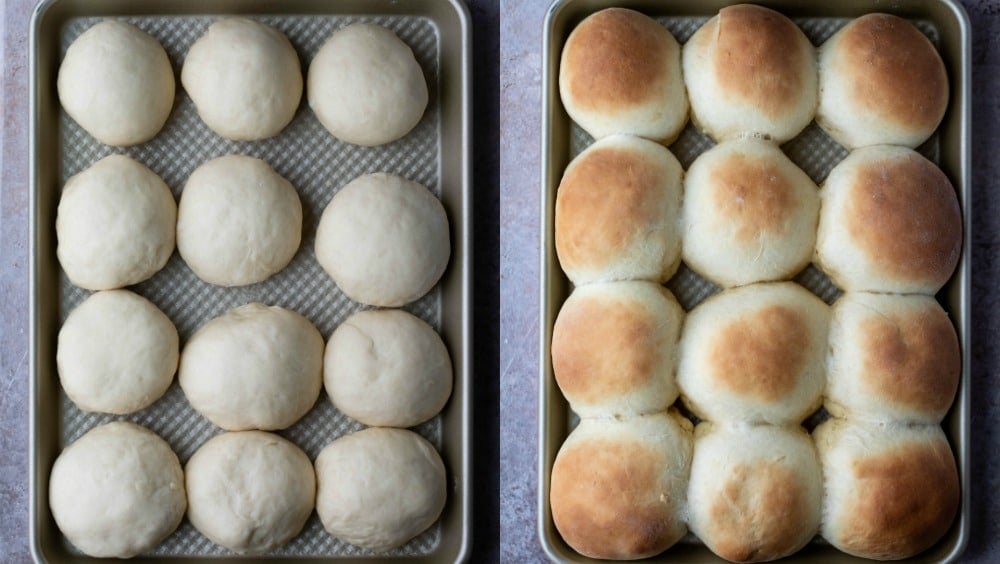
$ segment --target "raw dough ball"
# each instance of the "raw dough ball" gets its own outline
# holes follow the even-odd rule
[[[169,188],[156,174],[141,164],[123,155],[110,155],[69,179],[64,187],[57,212],[56,229],[58,242],[57,253],[60,264],[73,284],[89,290],[103,290],[119,288],[140,282],[150,277],[164,266],[174,250],[177,207]]]
[[[201,327],[189,341],[182,353],[178,378],[185,395],[194,408],[219,427],[233,431],[255,429],[271,430],[287,428],[302,417],[315,403],[322,385],[323,338],[318,331],[306,318],[295,312],[278,307],[252,303],[231,310]]]
[[[315,490],[315,475],[311,461],[297,446],[277,435],[258,431],[219,434],[201,446],[185,467],[186,486],[189,500],[188,518],[199,531],[213,541],[240,554],[260,554],[282,546],[301,531],[314,506]]]
[[[316,506],[320,519],[329,533],[349,543],[376,551],[385,551],[402,545],[432,525],[445,506],[447,485],[445,469],[440,457],[432,445],[415,433],[403,429],[369,428],[340,438],[326,446],[315,461],[318,487]]]
[[[59,70],[57,84],[60,102],[68,114],[91,135],[105,144],[116,146],[127,146],[144,142],[154,137],[164,125],[172,109],[175,91],[174,73],[166,53],[157,40],[129,23],[107,20],[94,25],[78,37],[70,46]]]
[[[373,146],[388,143],[404,136],[420,121],[428,102],[428,91],[423,73],[410,48],[391,31],[381,26],[367,23],[354,23],[335,32],[315,56],[308,70],[308,94],[309,104],[322,124],[337,138],[356,145]]]
[[[260,282],[283,269],[292,259],[300,244],[302,227],[302,206],[295,188],[262,160],[242,155],[230,155],[206,162],[193,172],[184,187],[178,211],[177,236],[178,250],[189,267],[204,281],[223,286],[239,286]]]
[[[215,133],[233,140],[258,140],[276,135],[293,119],[301,98],[303,83],[300,64],[296,51],[285,35],[272,27],[243,18],[230,18],[213,23],[204,35],[193,44],[185,59],[181,75],[182,83],[196,105],[200,117]]]
[[[144,298],[125,289],[94,293],[70,314],[59,333],[57,353],[58,372],[63,388],[74,403],[84,411],[126,414],[145,408],[161,397],[170,385],[177,367],[179,354],[178,333],[170,319]]]
[[[316,240],[316,259],[350,299],[370,305],[396,307],[414,301],[427,293],[444,273],[450,254],[448,218],[439,200],[422,185],[394,175],[377,173],[359,177],[342,188],[325,209],[319,224]]]
[[[53,465],[49,486],[49,504],[59,529],[79,549],[90,556],[127,558],[152,549],[175,530],[182,520],[186,506],[183,472],[177,457],[166,442],[152,432],[138,425],[119,421],[94,428],[64,450]]]
[[[356,313],[341,324],[330,338],[325,354],[324,373],[325,387],[331,400],[343,413],[369,426],[411,427],[430,419],[443,408],[452,391],[452,366],[448,352],[440,337],[428,324],[402,310],[370,310]]]

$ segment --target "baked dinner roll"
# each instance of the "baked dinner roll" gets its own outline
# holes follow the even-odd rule
[[[688,102],[681,73],[680,46],[667,29],[644,14],[621,8],[607,8],[587,17],[572,31],[563,48],[560,65],[559,84],[561,99],[569,116],[593,137],[598,138],[616,133],[627,133],[669,144],[679,135],[687,120]]]
[[[896,560],[911,557],[931,547],[947,532],[955,518],[960,502],[959,478],[954,458],[944,434],[939,426],[867,425],[831,418],[816,428],[813,435],[821,463],[824,481],[822,536],[839,550],[860,557],[881,560]]]
[[[949,82],[943,61],[927,37],[907,21],[894,15],[874,13],[854,19],[819,47],[819,71],[820,99],[816,120],[823,129],[839,143],[850,149],[869,145],[888,144],[916,147],[930,137],[944,116],[949,101]]]
[[[821,191],[821,210],[814,261],[839,288],[848,291],[935,294],[950,278],[959,260],[962,241],[962,217],[954,188],[941,170],[930,161],[910,149],[891,146],[875,146],[854,151],[831,171]]]
[[[294,117],[302,95],[303,79],[298,55],[287,37],[280,31],[270,26],[245,18],[227,18],[213,23],[188,51],[181,72],[182,84],[196,106],[200,118],[217,134],[233,140],[259,140],[277,135]]]
[[[70,45],[59,69],[57,81],[58,97],[63,108],[79,125],[100,142],[114,146],[128,146],[144,142],[154,137],[163,127],[173,107],[175,88],[174,72],[167,54],[158,41],[132,24],[116,20],[106,20],[93,25]]]
[[[716,422],[740,422],[782,424],[798,423],[820,406],[825,377],[824,366],[827,349],[829,308],[818,298],[794,282],[751,285],[725,291],[702,302],[688,314],[680,341],[680,358],[677,376],[681,397],[687,407],[700,418]]]
[[[939,424],[947,412],[955,396],[961,371],[961,358],[959,344],[955,330],[945,311],[932,297],[855,293],[845,293],[833,306],[829,341],[830,345],[825,407],[834,416],[877,420]]]
[[[682,258],[689,267],[716,284],[725,287],[738,286],[754,282],[788,279],[807,266],[813,255],[820,200],[818,189],[811,179],[774,145],[758,139],[748,138],[724,142],[701,154],[689,168],[684,183]]]
[[[660,285],[647,282],[613,282],[579,286],[564,304],[554,324],[551,349],[554,376],[561,390],[575,412],[583,417],[628,416],[663,411],[677,399],[678,393],[675,378],[676,349],[684,313],[670,291]]]
[[[691,529],[715,554],[732,562],[765,562],[788,556],[805,546],[818,532],[821,514],[822,480],[815,448],[809,436],[801,427],[751,426],[725,426],[704,422],[696,427],[688,499]]]
[[[637,279],[664,282],[673,275],[679,265],[681,245],[679,226],[683,169],[671,152],[653,142],[626,135],[615,135],[598,141],[575,158],[566,169],[557,192],[555,212],[555,245],[561,267],[576,285],[601,281]]]
[[[579,553],[592,558],[625,560],[642,558],[658,554],[676,543],[688,531],[684,522],[685,502],[691,459],[691,423],[675,412],[622,419],[583,419],[562,446],[552,467],[550,499],[553,520],[562,538]]]
[[[93,428],[62,451],[53,466],[49,482],[49,505],[58,528],[75,547],[89,556],[100,557],[128,558],[152,549],[171,534],[181,522],[187,505],[183,471],[176,455],[162,438],[145,428],[129,422],[116,421]]]
[[[741,4],[724,8],[697,31],[684,46],[682,57],[683,72],[691,107],[692,119],[697,127],[717,141],[743,135],[757,135],[782,143],[794,137],[808,125],[816,113],[818,77],[814,47],[800,29],[789,19],[776,11],[757,5]]]

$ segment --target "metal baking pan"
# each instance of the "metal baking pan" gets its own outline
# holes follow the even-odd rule
[[[183,462],[209,437],[221,432],[189,407],[176,381],[162,399],[136,414],[122,417],[83,413],[61,391],[55,365],[56,339],[61,322],[88,293],[69,284],[56,259],[55,218],[61,188],[67,178],[111,152],[129,154],[159,174],[177,196],[192,169],[211,158],[236,152],[261,157],[297,187],[304,210],[302,246],[288,267],[261,284],[231,289],[215,287],[198,280],[175,253],[162,271],[131,289],[153,301],[177,324],[182,343],[206,321],[235,306],[256,300],[293,309],[308,317],[326,338],[347,315],[363,307],[347,299],[317,264],[312,247],[319,216],[338,188],[360,174],[378,171],[392,172],[425,184],[440,197],[450,219],[452,254],[448,270],[432,293],[405,308],[436,327],[451,353],[455,377],[452,398],[439,416],[415,429],[438,447],[449,475],[448,501],[439,522],[403,547],[379,556],[328,536],[314,513],[299,536],[267,557],[277,560],[314,558],[360,561],[460,562],[468,558],[471,539],[471,361],[471,25],[468,12],[460,0],[346,0],[334,3],[315,0],[165,0],[147,3],[124,0],[45,0],[35,9],[31,29],[30,231],[32,247],[30,273],[30,439],[30,530],[33,555],[37,562],[91,562],[64,539],[50,514],[47,500],[49,471],[61,448],[98,424],[117,418],[141,423],[166,438]],[[119,18],[139,26],[162,42],[178,76],[185,53],[213,20],[232,15],[246,16],[282,29],[296,48],[304,71],[315,53],[332,31],[352,21],[371,21],[391,28],[412,47],[429,83],[430,101],[422,121],[402,140],[380,147],[362,148],[337,141],[323,129],[303,98],[295,118],[283,132],[269,140],[233,143],[214,134],[203,124],[178,79],[174,109],[163,130],[150,142],[123,149],[101,145],[62,112],[56,94],[56,74],[64,52],[74,38],[102,18]],[[323,394],[309,414],[282,433],[313,457],[334,438],[363,427],[337,411]],[[171,536],[144,557],[152,561],[201,561],[233,555],[210,542],[185,521]]]
[[[779,11],[793,19],[817,46],[851,19],[872,12],[889,12],[911,20],[936,44],[948,70],[951,89],[949,107],[937,134],[917,150],[940,165],[956,188],[963,211],[964,247],[956,272],[938,296],[956,326],[962,349],[962,375],[955,403],[942,424],[956,457],[962,489],[960,513],[946,536],[931,549],[908,561],[915,562],[954,562],[967,545],[970,522],[969,410],[970,400],[970,235],[971,225],[970,126],[971,49],[969,20],[958,0],[846,0],[842,2],[815,3],[804,0],[750,0]],[[641,11],[667,27],[681,43],[721,8],[739,0],[557,0],[550,6],[545,22],[543,56],[541,251],[539,403],[538,532],[545,553],[554,562],[595,562],[576,553],[561,538],[552,521],[548,500],[550,472],[557,452],[577,420],[555,383],[551,368],[550,345],[555,317],[573,287],[559,268],[554,246],[554,212],[556,191],[565,166],[593,140],[569,119],[559,99],[558,68],[562,48],[571,30],[588,14],[616,5]],[[818,183],[847,152],[812,124],[801,134],[781,148]],[[683,266],[667,285],[687,310],[718,289]],[[653,560],[700,563],[723,562],[691,535]],[[693,159],[713,144],[690,124],[671,148],[686,170]],[[785,561],[845,563],[866,561],[846,555],[819,539]],[[830,303],[840,292],[812,266],[795,279]]]

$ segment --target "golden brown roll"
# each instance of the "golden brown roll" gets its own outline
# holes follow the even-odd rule
[[[955,190],[943,172],[931,162],[911,149],[893,146],[875,146],[855,150],[831,171],[821,190],[821,208],[815,262],[844,291],[935,294],[950,278],[959,260],[962,241],[962,218]]]
[[[686,123],[689,106],[681,73],[680,46],[667,29],[652,19],[638,12],[620,8],[609,8],[588,16],[573,30],[566,42],[561,55],[559,85],[562,102],[569,116],[593,137],[597,138],[616,133],[632,134],[668,144],[676,138]]]
[[[678,395],[675,377],[676,350],[684,312],[668,290],[657,284],[646,282],[614,282],[593,284],[578,287],[564,304],[554,324],[551,349],[555,379],[574,411],[582,417],[628,416],[663,411],[675,401]]]
[[[939,424],[947,412],[955,396],[961,370],[961,355],[955,329],[944,310],[931,296],[907,296],[861,293],[846,293],[833,305],[825,407],[834,416],[859,419]]]
[[[762,6],[743,4],[724,8],[697,31],[684,46],[682,56],[683,71],[691,106],[692,119],[697,127],[717,141],[745,135],[757,135],[782,143],[794,137],[811,122],[817,107],[817,71],[815,50],[802,31],[784,15]]]
[[[555,246],[562,269],[575,284],[620,280],[646,280],[662,282],[670,278],[679,265],[681,245],[679,227],[683,170],[675,157],[665,148],[650,141],[626,135],[616,135],[599,140],[574,159],[566,169],[557,192],[555,211]]]
[[[686,406],[700,418],[716,422],[737,422],[783,424],[799,423],[821,405],[825,381],[824,366],[827,349],[829,309],[820,299],[797,284],[783,282],[750,285],[722,292],[697,305],[687,316],[680,343],[680,356],[677,378],[681,396]]]
[[[727,426],[703,422],[696,429],[690,482],[688,492],[691,530],[718,556],[734,562],[764,562],[788,556],[805,546],[818,532],[821,514],[822,480],[815,448],[809,436],[801,427],[751,426]]]
[[[861,424],[841,419],[830,419],[816,428],[813,435],[820,458],[824,480],[824,505],[821,535],[841,551],[860,557],[881,560],[896,560],[911,557],[933,546],[947,532],[955,518],[960,503],[960,485],[955,461],[942,429],[936,425],[921,426]]]
[[[691,458],[691,422],[672,412],[625,419],[584,419],[566,440],[555,460],[551,476],[550,503],[555,526],[564,540],[579,553],[592,558],[629,560],[656,555],[676,543],[687,531],[683,518]]]
[[[871,145],[888,144],[916,147],[929,138],[941,121],[947,108],[949,97],[949,82],[943,61],[927,37],[907,21],[894,15],[877,13],[866,15],[852,21],[819,47],[819,77],[820,99],[816,119],[820,126],[838,142],[850,149]]]

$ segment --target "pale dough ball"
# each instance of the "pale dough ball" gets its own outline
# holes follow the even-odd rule
[[[452,391],[452,366],[448,351],[438,334],[426,323],[402,310],[370,310],[356,313],[343,322],[331,336],[325,352],[324,373],[325,388],[331,400],[341,412],[370,426],[411,427],[432,418],[443,408]]]
[[[406,430],[386,428],[369,428],[340,438],[326,446],[315,461],[318,487],[316,505],[320,519],[329,533],[349,543],[379,552],[401,546],[436,522],[445,504],[447,483],[445,469],[440,457],[432,445],[415,433]]]
[[[212,130],[224,137],[235,140],[258,140],[276,135],[293,119],[301,98],[303,83],[300,63],[296,51],[285,35],[272,27],[243,18],[232,18],[215,22],[191,47],[184,62],[181,75],[182,84],[196,105],[200,117]]]
[[[57,365],[61,383],[68,396],[83,411],[125,414],[145,408],[161,397],[170,385],[177,367],[179,354],[178,333],[170,319],[148,300],[127,290],[116,290],[95,293],[71,312],[59,333],[57,351]]]
[[[206,162],[192,173],[183,190],[178,211],[177,234],[178,250],[189,267],[204,281],[223,286],[239,286],[260,282],[283,269],[293,258],[300,244],[302,227],[302,206],[295,188],[262,160],[242,155],[229,155]]]
[[[396,307],[414,301],[427,293],[444,273],[450,254],[448,217],[440,201],[425,186],[384,172],[359,177],[342,188],[325,209],[320,221],[316,238],[316,256],[320,264],[350,299],[366,304],[387,307]]]
[[[59,69],[57,85],[60,102],[68,114],[89,133],[103,143],[115,146],[127,146],[144,142],[154,137],[164,125],[172,109],[175,91],[174,73],[166,53],[157,40],[131,24],[119,21],[107,20],[94,25],[82,34],[71,44]]]
[[[196,529],[213,541],[239,554],[260,554],[282,546],[301,531],[314,506],[315,490],[315,476],[312,463],[301,449],[278,435],[257,431],[222,433],[202,445],[189,461],[185,469],[186,486],[189,500],[188,518]]]
[[[182,353],[178,375],[179,383],[192,406],[215,425],[233,431],[256,429],[268,430],[283,429],[295,423],[316,403],[322,383],[323,339],[319,332],[306,318],[295,312],[254,302],[234,309],[208,322],[191,337]]]
[[[177,457],[166,442],[154,433],[138,425],[119,421],[94,428],[63,450],[53,466],[49,484],[49,504],[59,529],[79,549],[90,556],[127,558],[150,550],[172,533],[181,522],[186,506],[183,471]]]
[[[355,23],[337,31],[328,39],[310,64],[307,81],[309,104],[322,124],[337,138],[356,145],[373,146],[388,143],[404,136],[420,121],[428,102],[428,89],[423,73],[410,48],[391,31],[381,26],[367,23]]]
[[[56,229],[58,242],[57,253],[60,264],[73,284],[89,290],[104,290],[124,287],[146,280],[165,265],[174,249],[177,206],[169,189],[160,177],[141,164],[124,155],[110,155],[69,179],[63,189],[57,212]]]

